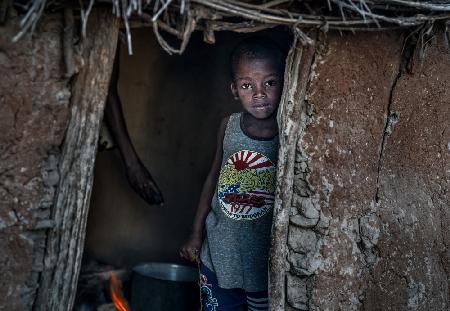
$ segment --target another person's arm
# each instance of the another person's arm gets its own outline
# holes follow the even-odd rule
[[[119,47],[118,47],[113,68],[105,110],[105,119],[112,135],[117,145],[125,165],[127,178],[133,189],[149,204],[162,204],[163,200],[161,192],[147,169],[143,164],[137,154],[131,141],[126,125],[117,88],[119,73]]]
[[[198,261],[198,254],[202,241],[205,220],[211,208],[211,203],[217,183],[221,168],[223,149],[223,140],[228,119],[228,116],[222,120],[217,137],[217,145],[214,159],[210,170],[202,189],[198,206],[189,238],[181,248],[180,252],[180,256],[192,262]]]

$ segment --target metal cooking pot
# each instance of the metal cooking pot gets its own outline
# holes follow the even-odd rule
[[[199,310],[199,292],[198,283],[199,275],[197,269],[189,266],[167,263],[144,263],[133,268],[132,277],[131,307],[133,311],[195,311]]]

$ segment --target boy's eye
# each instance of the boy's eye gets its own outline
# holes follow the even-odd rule
[[[273,79],[273,80],[266,81],[265,84],[267,86],[271,86],[269,87],[276,86],[278,84],[276,80]]]
[[[243,83],[241,86],[242,89],[248,89],[252,87],[253,86],[249,83]]]

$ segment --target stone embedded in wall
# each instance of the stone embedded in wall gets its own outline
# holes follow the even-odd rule
[[[360,218],[359,229],[361,237],[362,242],[365,248],[371,248],[377,245],[380,234],[380,221],[376,214],[372,213],[373,214],[366,215]]]
[[[300,178],[296,178],[294,181],[294,193],[299,196],[302,197],[309,197],[311,191],[310,190],[307,183],[304,179]]]
[[[300,310],[308,310],[308,298],[307,283],[306,278],[300,278],[294,275],[288,274],[287,277],[287,300],[290,306]]]
[[[288,256],[288,260],[290,264],[291,272],[299,276],[309,276],[313,275],[316,270],[322,265],[323,259],[318,251],[314,252],[306,253],[300,253],[290,250]]]
[[[317,218],[308,218],[300,214],[298,214],[290,217],[290,222],[297,226],[301,227],[302,228],[312,228],[317,225],[318,221],[319,221],[319,217],[317,215]]]
[[[294,251],[300,253],[306,254],[311,252],[315,252],[317,248],[317,244],[318,240],[316,234],[311,230],[306,230],[295,226],[291,226],[289,231],[288,242],[289,247]]]
[[[321,234],[324,235],[328,234],[328,229],[330,225],[331,218],[326,216],[325,215],[325,214],[321,212],[320,215],[319,221],[318,222],[314,229],[317,234]]]

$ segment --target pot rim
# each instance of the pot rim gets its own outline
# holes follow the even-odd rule
[[[196,268],[190,266],[172,263],[150,262],[137,265],[132,269],[133,272],[142,276],[160,280],[180,282],[197,282],[199,278],[199,274]]]

